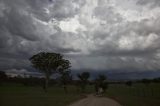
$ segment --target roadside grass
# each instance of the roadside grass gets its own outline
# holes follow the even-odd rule
[[[114,99],[119,102],[122,106],[160,106],[160,84],[153,83],[148,85],[140,84],[133,84],[133,86],[131,87],[129,87],[123,84],[116,84],[110,85],[106,93],[105,92],[105,96],[110,97]]]
[[[86,94],[94,93],[94,86],[87,86],[86,91],[84,94],[79,91],[81,91],[79,87],[72,86],[68,86],[68,93],[66,94],[63,89],[62,87],[57,86],[49,87],[47,94],[43,91],[42,87],[37,87],[39,86],[32,87],[21,85],[14,84],[12,85],[8,84],[10,85],[6,85],[0,86],[0,106],[66,106],[71,103],[75,101],[85,97]],[[110,97],[118,102],[123,106],[160,106],[160,83],[153,83],[148,85],[140,84],[135,84],[134,83],[132,87],[129,87],[123,84],[110,84],[104,96]]]
[[[70,103],[84,97],[83,95],[80,95],[80,93],[77,93],[76,88],[72,86],[69,86],[68,90],[69,90],[67,94],[63,91],[63,88],[55,86],[49,88],[47,93],[45,93],[41,87],[27,87],[22,85],[18,85],[10,86],[12,85],[6,86],[6,85],[4,86],[0,86],[0,106],[65,106]]]

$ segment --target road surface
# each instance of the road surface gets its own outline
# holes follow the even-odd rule
[[[68,106],[121,106],[119,103],[109,98],[103,97],[99,97],[91,95],[90,95],[86,98],[81,100],[70,105]]]

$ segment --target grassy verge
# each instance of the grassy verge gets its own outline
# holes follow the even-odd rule
[[[41,87],[34,87],[16,86],[1,86],[0,89],[0,106],[65,106],[70,103],[81,98],[84,98],[79,94],[78,94],[75,87],[70,86],[69,88],[69,92],[66,94],[63,90],[63,88],[57,87],[51,87],[49,88],[47,93],[44,92]]]
[[[160,84],[152,84],[145,86],[147,85],[141,84],[135,84],[131,87],[127,87],[126,85],[111,85],[107,91],[105,95],[106,96],[112,98],[116,100],[124,106],[160,106]]]
[[[2,85],[4,86],[0,86],[0,106],[66,106],[71,103],[84,97],[85,96],[80,93],[80,88],[77,89],[75,86],[69,86],[68,89],[68,93],[66,94],[63,89],[63,88],[55,86],[49,88],[47,93],[45,93],[41,87],[28,87],[21,85]],[[141,84],[133,84],[132,88],[122,84],[120,85],[116,84],[114,85],[109,85],[109,87],[106,92],[105,95],[106,96],[114,99],[124,106],[160,106],[160,84],[152,84],[145,86],[147,85]],[[94,91],[94,87],[92,86],[88,86],[86,89],[86,93],[93,93]],[[79,93],[76,92],[79,91]]]

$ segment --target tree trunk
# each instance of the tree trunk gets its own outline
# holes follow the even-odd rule
[[[44,88],[45,92],[47,92],[48,85],[49,79],[47,77],[45,80],[45,90]]]
[[[46,74],[45,82],[43,88],[46,93],[47,91],[49,80],[49,75]]]
[[[64,85],[63,88],[66,94],[68,93],[68,90],[66,85]]]

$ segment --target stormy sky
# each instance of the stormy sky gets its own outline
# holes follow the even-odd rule
[[[31,73],[32,68],[28,58],[37,53],[41,52],[41,51],[62,53],[65,57],[71,61],[72,70],[95,70],[99,71],[104,70],[122,70],[127,72],[130,71],[155,71],[160,70],[160,0],[0,0],[0,70],[8,72],[19,73]]]

